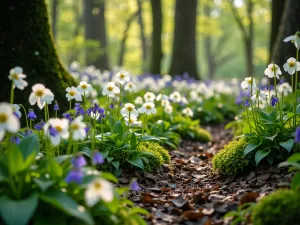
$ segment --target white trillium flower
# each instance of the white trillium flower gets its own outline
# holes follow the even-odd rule
[[[70,129],[72,134],[72,139],[75,140],[84,140],[86,136],[86,134],[85,129],[86,125],[83,121],[82,123],[83,118],[82,116],[78,116],[72,121],[70,125]]]
[[[20,107],[21,108],[18,104],[14,104],[12,105],[15,116],[16,114],[18,118],[21,118],[22,114],[20,111]]]
[[[143,104],[141,108],[139,108],[138,112],[142,114],[144,113],[148,115],[152,114],[156,114],[157,111],[155,107],[154,103],[150,102],[147,102]]]
[[[154,102],[155,98],[156,98],[155,94],[151,92],[147,92],[144,96],[145,102]]]
[[[130,82],[129,82],[125,84],[124,89],[125,91],[134,92],[136,91],[136,85],[134,83]]]
[[[191,108],[187,107],[185,109],[184,108],[182,112],[183,114],[184,115],[189,117],[193,117],[194,115],[194,114]]]
[[[130,81],[130,77],[128,73],[129,72],[123,71],[121,71],[117,73],[116,76],[116,81],[122,85],[126,84],[125,83]]]
[[[73,86],[71,87],[66,88],[67,93],[66,96],[69,102],[70,101],[73,99],[75,99],[77,101],[82,101],[81,93],[80,93],[76,87]]]
[[[174,92],[170,94],[170,100],[172,100],[172,101],[177,103],[181,102],[182,96],[181,98],[181,94],[177,91]]]
[[[167,105],[164,109],[164,112],[168,114],[172,114],[173,110],[173,107],[171,105]]]
[[[295,58],[292,57],[288,59],[287,62],[288,63],[285,63],[283,67],[285,71],[289,73],[291,75],[293,75],[296,71],[300,71],[300,62],[297,62]]]
[[[128,117],[125,117],[125,122],[126,126],[130,126],[129,125],[131,126],[138,125],[137,117],[133,116],[130,116],[130,120]]]
[[[300,35],[298,31],[296,34],[288,37],[283,40],[285,42],[290,42],[294,43],[295,46],[299,51],[300,47]]]
[[[28,86],[28,83],[24,80],[22,80],[26,78],[26,76],[27,75],[23,74],[23,70],[22,68],[17,66],[17,67],[14,68],[10,70],[10,72],[9,77],[8,75],[9,80],[13,81],[14,84],[18,89],[23,90],[24,90],[24,88]]]
[[[251,90],[251,86],[251,84],[253,88],[252,89],[253,90],[257,89],[256,88],[256,83],[254,77],[252,82],[252,77],[246,77],[245,79],[241,84],[241,88],[244,90],[249,90],[247,89]]]
[[[20,122],[16,116],[14,114],[13,108],[11,104],[5,102],[1,102],[3,103],[0,103],[0,141],[3,140],[6,131],[7,131],[11,133],[16,133],[19,131],[20,127]]]
[[[77,86],[77,90],[82,94],[80,95],[85,95],[87,96],[91,93],[93,89],[92,86],[85,81],[81,81],[79,85]]]
[[[166,107],[170,105],[170,104],[169,100],[163,100],[162,99],[161,104],[162,107]]]
[[[266,69],[265,68],[264,74],[270,78],[273,78],[275,75],[277,79],[280,79],[280,76],[282,73],[278,65],[277,65],[273,63],[271,63],[271,65],[270,63]]]
[[[63,118],[64,119],[54,118],[50,118],[44,126],[44,131],[46,135],[50,138],[51,143],[55,146],[59,145],[60,142],[62,138],[67,139],[69,138],[69,133],[68,129],[69,125],[69,121],[67,119]]]
[[[292,93],[292,88],[289,83],[285,82],[281,84],[280,84],[278,88],[278,92],[282,94],[282,92],[284,96],[286,96],[290,93]]]
[[[143,98],[139,96],[137,97],[136,98],[134,101],[135,104],[138,105],[142,105],[143,103]]]
[[[136,110],[134,105],[130,103],[126,103],[123,108],[122,108],[120,112],[123,117],[129,117],[129,113],[131,118],[131,116],[135,117],[138,117],[138,111]]]
[[[157,101],[169,100],[169,97],[168,96],[163,94],[159,94],[156,98],[156,102]]]
[[[101,199],[106,202],[110,202],[112,201],[114,196],[113,194],[113,190],[114,188],[112,184],[104,179],[99,178],[90,183],[89,185],[85,192],[85,204],[86,202],[87,206],[92,207],[98,203],[100,199]]]
[[[115,95],[120,93],[120,91],[119,87],[116,86],[114,82],[108,82],[105,86],[102,92],[103,95],[107,95],[107,96],[112,98],[116,96]]]
[[[53,93],[42,84],[39,84],[39,83],[32,86],[32,92],[29,97],[29,102],[32,106],[33,105],[37,104],[40,109],[44,109],[42,108],[44,107],[46,102],[49,103],[47,102],[53,101],[54,97]],[[53,100],[52,98],[53,95]]]

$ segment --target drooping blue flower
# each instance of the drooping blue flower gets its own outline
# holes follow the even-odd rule
[[[279,102],[278,98],[277,98],[274,96],[272,96],[271,99],[271,104],[273,107]]]
[[[41,122],[36,124],[34,127],[34,129],[38,130],[39,131],[43,128],[44,124],[45,124],[43,120],[41,120]]]
[[[295,133],[295,143],[300,143],[300,127],[297,127]]]
[[[72,122],[72,117],[70,113],[63,113],[63,115],[62,113],[63,117],[67,119],[68,120],[70,121],[68,122]]]
[[[35,113],[32,109],[30,109],[28,114],[28,118],[31,120],[33,120],[37,118],[37,117]]]
[[[72,169],[67,175],[65,179],[65,180],[68,184],[72,182],[74,182],[78,184],[80,184],[81,183],[84,176],[84,175],[81,169],[76,167]]]
[[[88,115],[93,117],[94,118],[95,118],[100,121],[103,120],[101,119],[106,117],[105,112],[105,111],[102,107],[101,109],[97,103],[96,103],[86,111]]]
[[[13,143],[18,145],[21,141],[21,140],[17,135],[13,135],[12,137],[11,135],[10,141]]]
[[[33,131],[29,129],[24,132],[24,137],[26,137],[30,136],[33,132]]]
[[[85,113],[84,109],[83,109],[79,103],[75,103],[75,105],[74,109],[76,112],[76,116],[79,115],[84,115]]]
[[[79,155],[77,157],[76,155],[73,159],[72,157],[72,162],[73,166],[77,168],[81,168],[85,166],[87,163],[84,157],[85,156]]]
[[[56,100],[53,108],[54,111],[58,111],[59,110],[59,106],[57,102]]]
[[[247,98],[244,104],[245,107],[250,107],[250,103],[248,99]]]
[[[85,129],[86,134],[88,134],[90,129],[90,128],[91,127],[87,126],[83,129]]]
[[[130,190],[136,191],[140,191],[141,189],[137,181],[136,180],[132,181],[132,182],[130,186]]]
[[[104,163],[104,159],[103,155],[99,152],[95,152],[93,158],[93,164],[95,165],[99,165]]]
[[[111,102],[109,106],[111,110],[112,109],[114,108],[114,104],[112,103]]]

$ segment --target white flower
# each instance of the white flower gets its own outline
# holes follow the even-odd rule
[[[156,97],[156,101],[162,101],[160,100],[164,101],[162,100],[167,100],[170,98],[168,96],[163,94],[160,94]]]
[[[139,96],[137,97],[136,98],[134,101],[135,104],[138,105],[142,105],[143,103],[143,98]]]
[[[162,78],[165,82],[169,82],[172,81],[172,76],[167,74],[162,77]]]
[[[194,114],[192,110],[190,109],[192,108],[186,107],[187,108],[183,109],[182,113],[184,113],[182,114],[189,117],[193,117]]]
[[[9,77],[8,75],[9,80],[13,81],[14,84],[18,89],[23,90],[24,90],[24,88],[28,86],[28,83],[24,80],[22,80],[26,78],[26,76],[27,75],[23,74],[23,69],[20,67],[16,67],[10,70],[10,72]]]
[[[188,103],[187,99],[183,96],[181,99],[181,103],[184,104],[188,104]]]
[[[294,43],[295,46],[299,51],[300,47],[300,36],[298,31],[296,34],[288,37],[283,40],[284,42],[288,42],[292,41],[290,42]]]
[[[155,94],[151,92],[147,92],[144,96],[145,102],[154,102],[155,98],[156,98]]]
[[[91,98],[96,98],[98,95],[98,93],[96,89],[94,89],[91,91],[91,95],[90,93]]]
[[[76,87],[73,86],[71,87],[66,88],[67,93],[66,96],[69,102],[70,101],[73,99],[75,99],[77,101],[82,101],[81,93],[80,93]]]
[[[138,117],[138,111],[136,110],[134,105],[130,103],[126,103],[123,108],[122,108],[120,112],[123,117],[129,117],[129,113],[131,118],[131,116]]]
[[[108,82],[105,86],[102,92],[103,95],[108,95],[106,96],[113,98],[111,97],[115,97],[115,95],[120,93],[120,91],[119,87],[116,86],[114,82]]]
[[[55,98],[54,97],[53,93],[42,84],[39,84],[39,83],[32,86],[32,92],[29,97],[29,102],[31,105],[35,105],[37,103],[38,106],[41,110],[44,107],[46,102],[48,103],[51,99],[51,101]],[[53,99],[52,98],[53,96]]]
[[[75,140],[84,140],[85,136],[86,138],[86,134],[85,130],[86,124],[82,122],[83,118],[82,116],[78,116],[71,122],[70,127],[72,135],[72,139]]]
[[[164,113],[165,112],[168,114],[172,114],[173,110],[173,107],[171,105],[167,105],[164,109]]]
[[[22,114],[21,115],[20,108],[21,108],[18,104],[14,104],[12,105],[15,116],[16,114],[18,118],[21,118]]]
[[[85,192],[85,201],[87,206],[92,207],[101,199],[106,202],[110,202],[112,201],[114,196],[113,194],[113,190],[114,188],[112,184],[104,179],[99,178],[90,183],[89,185]]]
[[[166,107],[170,105],[170,104],[169,100],[163,100],[162,99],[161,104],[162,107]]]
[[[251,84],[253,88],[252,89],[253,92],[256,88],[256,83],[254,77],[252,82],[252,77],[246,77],[245,79],[241,84],[241,88],[244,90],[249,90],[247,89],[251,90]]]
[[[126,126],[132,125],[130,126],[134,125],[138,125],[137,117],[133,116],[130,116],[130,121],[128,117],[125,117],[125,122]]]
[[[283,74],[282,73],[279,67],[277,67],[279,66],[273,63],[272,63],[267,66],[269,67],[265,69],[264,74],[270,78],[273,78],[275,75],[277,79],[280,79],[279,75]]]
[[[10,103],[3,102],[1,103],[0,104],[0,141],[3,140],[4,136],[6,131],[13,133],[17,133],[19,131],[20,127],[20,122],[16,116],[14,114],[13,108]]]
[[[44,126],[44,131],[46,135],[50,138],[51,143],[55,146],[59,145],[61,138],[67,139],[69,137],[69,133],[68,129],[69,125],[69,121],[67,119],[63,118],[63,119],[56,118],[52,118],[48,120],[48,121]]]
[[[176,91],[170,94],[170,100],[177,103],[181,102],[182,96],[181,98],[181,94],[177,91]]]
[[[92,86],[85,81],[81,81],[79,85],[78,84],[77,89],[81,94],[82,95],[86,94],[85,95],[87,96],[91,93],[93,89]]]
[[[300,71],[300,62],[297,62],[295,58],[292,57],[288,59],[287,62],[288,63],[285,63],[283,67],[285,71],[289,73],[291,75],[292,75],[297,71],[295,70]]]
[[[155,107],[154,103],[150,102],[147,102],[143,104],[141,108],[139,108],[138,112],[142,114],[142,113],[146,113],[148,115],[152,114],[156,114],[157,111]]]
[[[134,92],[136,91],[136,85],[134,83],[130,82],[129,82],[125,84],[124,89],[125,91]]]
[[[116,81],[122,85],[123,85],[130,80],[130,77],[128,73],[129,72],[123,71],[119,72],[116,74]]]
[[[280,84],[278,88],[278,92],[281,93],[285,94],[283,95],[286,96],[290,93],[292,92],[292,88],[289,83],[285,82],[281,84]]]

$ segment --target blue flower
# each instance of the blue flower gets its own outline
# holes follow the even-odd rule
[[[41,122],[36,124],[34,127],[34,129],[38,130],[39,131],[43,128],[44,124],[45,124],[43,120],[41,120]]]
[[[13,143],[18,145],[19,144],[21,140],[17,135],[13,135],[12,137],[11,135],[10,141]]]
[[[56,100],[55,103],[53,110],[58,111],[59,110],[59,106]]]
[[[273,107],[279,102],[277,98],[274,96],[272,96],[271,100],[271,104]]]
[[[49,125],[49,130],[50,136],[54,137],[58,135],[59,133],[54,127],[50,126]]]
[[[94,156],[93,157],[93,164],[95,165],[99,164],[99,165],[104,163],[104,159],[103,155],[99,152],[95,152]]]
[[[69,183],[74,182],[80,184],[82,181],[82,179],[84,175],[80,168],[73,168],[68,174],[66,178],[65,179],[66,182]]]
[[[88,134],[90,129],[90,128],[91,127],[87,126],[83,129],[85,129],[86,134]]]
[[[31,120],[33,120],[37,118],[37,117],[33,110],[31,109],[30,109],[28,114],[28,118]]]
[[[109,105],[110,109],[112,109],[114,108],[114,104],[112,103],[110,103],[110,107]]]
[[[245,107],[250,107],[250,103],[248,99],[247,98],[244,104]]]
[[[33,131],[29,129],[24,132],[24,136],[26,137],[30,136],[33,132]]]
[[[136,191],[140,191],[141,189],[137,181],[136,180],[132,181],[132,182],[130,186],[130,190]]]
[[[76,115],[84,115],[85,113],[84,109],[83,109],[79,103],[75,103],[74,111],[75,110],[76,111]]]
[[[297,127],[295,133],[295,143],[300,143],[300,127]]]
[[[77,168],[81,168],[85,166],[87,163],[84,157],[85,156],[79,155],[77,156],[73,158],[72,157],[72,162],[73,166]]]
[[[70,123],[72,121],[72,117],[70,113],[63,113],[63,115],[62,113],[63,117],[67,119],[67,121],[68,119]]]
[[[239,105],[243,103],[243,99],[241,95],[240,95],[236,97],[235,103]]]

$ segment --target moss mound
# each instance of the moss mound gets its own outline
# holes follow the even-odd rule
[[[204,142],[204,143],[212,141],[212,135],[206,130],[202,128],[198,127],[192,127],[190,128],[192,132],[193,132],[195,136],[193,140],[200,141],[200,142]]]
[[[237,174],[243,171],[248,165],[250,161],[251,160],[243,155],[244,149],[245,148],[247,144],[246,140],[242,138],[242,139],[232,141],[225,146],[224,145],[223,149],[214,156],[212,161],[213,165],[213,172],[223,175],[228,176],[232,176]]]
[[[252,216],[252,220],[254,225],[300,225],[300,219],[299,215],[300,209],[300,194],[294,191],[290,190],[286,190],[282,189],[275,192],[265,197],[257,203],[253,210]]]

